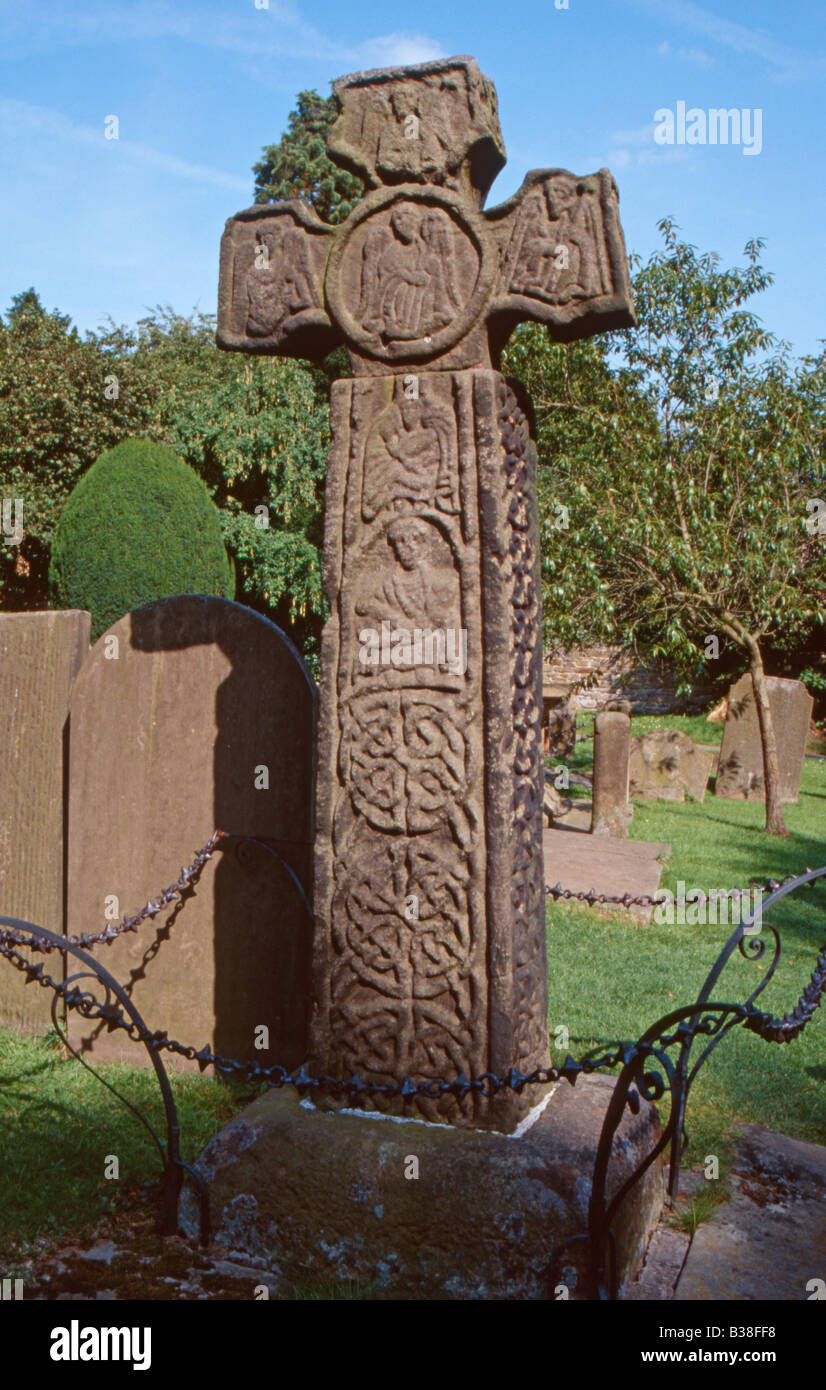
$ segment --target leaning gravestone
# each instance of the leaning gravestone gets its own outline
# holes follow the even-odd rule
[[[96,644],[73,690],[70,723],[68,869],[68,932],[76,934],[100,931],[108,919],[134,914],[175,879],[217,828],[268,841],[308,889],[311,866],[315,688],[297,651],[277,627],[250,609],[220,598],[185,596],[159,601],[120,619]],[[287,870],[265,850],[220,843],[192,895],[181,908],[171,907],[103,950],[102,962],[127,989],[150,1029],[165,1029],[174,1039],[244,1060],[297,1065],[306,1054],[311,922]],[[119,1032],[103,1032],[71,1011],[71,1039],[103,1057],[146,1062],[146,1053]],[[255,1047],[255,1028],[269,1029],[268,1047]]]
[[[26,920],[60,934],[64,928],[63,858],[64,842],[64,736],[72,684],[89,648],[90,614],[79,611],[0,614],[0,914]],[[34,985],[28,986],[17,972],[0,959],[0,1026],[45,1032],[50,1026],[51,993]]]
[[[687,793],[694,801],[703,802],[715,756],[714,752],[699,747],[686,735],[675,729],[661,728],[631,739],[630,760],[630,793],[634,798],[684,802]]]
[[[751,677],[747,673],[730,688],[728,699],[728,710],[723,735],[715,789],[718,796],[761,801],[765,799],[762,745]],[[813,704],[813,700],[803,682],[768,676],[767,685],[778,754],[781,803],[797,802]]]
[[[533,170],[515,196],[485,212],[484,197],[505,160],[495,89],[470,58],[355,74],[333,84],[340,113],[327,141],[331,158],[362,176],[368,192],[341,227],[327,226],[300,201],[256,205],[229,220],[222,240],[218,340],[223,348],[318,358],[345,343],[354,375],[332,386],[333,439],[326,486],[325,584],[331,612],[323,637],[316,841],[312,1058],[322,1073],[396,1082],[536,1068],[548,1059],[546,949],[542,871],[541,604],[534,446],[519,398],[496,369],[502,348],[520,320],[537,320],[562,342],[634,324],[616,187],[608,170],[580,178],[560,169]],[[491,1103],[479,1095],[418,1101],[430,1119],[511,1129],[531,1100],[527,1093]]]

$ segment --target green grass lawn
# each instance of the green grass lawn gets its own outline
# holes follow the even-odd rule
[[[624,915],[551,904],[548,911],[551,1029],[563,1023],[569,1030],[571,1054],[576,1057],[593,1046],[615,1039],[634,1039],[666,1012],[693,1000],[732,927],[705,925],[641,926]],[[663,873],[662,886],[671,890],[746,887],[826,864],[826,762],[806,760],[799,803],[783,808],[790,839],[771,838],[763,832],[764,808],[760,803],[719,800],[709,793],[704,803],[636,802],[630,838],[668,843],[672,852]],[[695,1162],[714,1152],[724,1159],[730,1152],[735,1120],[751,1122],[821,1144],[826,1143],[826,1005],[790,1045],[769,1044],[737,1028],[724,1040],[697,1077],[689,1103],[687,1126],[691,1140],[689,1159]],[[826,883],[800,890],[775,908],[769,920],[780,931],[784,949],[776,974],[759,1001],[763,1008],[780,1015],[793,1005],[809,978],[826,930]],[[744,1001],[760,977],[761,964],[736,955],[727,966],[711,997],[726,1001]],[[664,723],[707,742],[719,741],[720,728],[697,719],[633,719],[635,734]],[[574,767],[590,768],[591,744],[578,745]]]
[[[40,1236],[59,1236],[68,1231],[78,1234],[132,1202],[142,1189],[155,1186],[162,1167],[159,1151],[141,1123],[75,1059],[61,1060],[61,1044],[54,1035],[37,1039],[0,1031],[0,1251]],[[182,1157],[190,1162],[236,1110],[246,1092],[221,1082],[188,1074],[171,1078],[180,1120]],[[116,1064],[100,1067],[101,1074],[147,1118],[163,1141],[166,1137],[164,1112],[153,1070]],[[108,1155],[119,1157],[119,1180],[107,1179],[103,1172]]]

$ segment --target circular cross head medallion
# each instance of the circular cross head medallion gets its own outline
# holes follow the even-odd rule
[[[423,360],[444,354],[465,336],[479,316],[492,283],[491,256],[480,222],[448,191],[416,186],[375,190],[343,225],[328,264],[325,289],[329,311],[352,348],[381,361]]]

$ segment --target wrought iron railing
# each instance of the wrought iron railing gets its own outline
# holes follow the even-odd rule
[[[474,1091],[488,1097],[508,1088],[513,1090],[565,1080],[573,1085],[580,1076],[621,1068],[604,1118],[594,1163],[587,1229],[552,1251],[544,1273],[552,1290],[567,1252],[578,1242],[587,1245],[587,1296],[603,1300],[618,1296],[614,1222],[621,1205],[652,1164],[670,1145],[669,1198],[677,1197],[681,1156],[686,1143],[685,1116],[690,1089],[700,1068],[717,1045],[738,1024],[769,1042],[786,1042],[797,1036],[811,1019],[826,989],[826,941],[819,954],[811,980],[790,1012],[779,1018],[763,1011],[754,1003],[775,974],[782,950],[779,932],[766,921],[766,913],[789,894],[826,877],[826,866],[766,886],[764,901],[735,927],[710,970],[696,1000],[661,1017],[637,1041],[603,1044],[576,1061],[568,1055],[560,1065],[499,1077],[491,1073],[440,1080],[370,1083],[356,1076],[348,1079],[311,1075],[304,1064],[296,1070],[245,1063],[170,1039],[165,1031],[151,1031],[124,989],[87,949],[127,933],[174,901],[182,901],[192,890],[219,841],[234,841],[239,852],[252,845],[261,846],[286,869],[310,917],[311,908],[299,879],[272,842],[217,831],[175,882],[134,916],[94,934],[70,939],[23,920],[0,916],[0,953],[31,982],[52,990],[51,1022],[67,1049],[129,1109],[152,1135],[163,1163],[163,1197],[158,1226],[168,1235],[177,1231],[179,1194],[186,1177],[194,1183],[199,1195],[202,1243],[211,1237],[208,1193],[199,1173],[181,1158],[178,1116],[162,1053],[168,1052],[225,1075],[273,1087],[293,1086],[303,1095],[316,1090],[347,1098],[351,1105],[368,1098],[464,1096]],[[118,1029],[146,1048],[159,1083],[166,1117],[166,1149],[146,1118],[71,1045],[57,1014],[60,1001],[87,1019],[101,1021],[109,1030]],[[615,1140],[626,1109],[637,1114],[641,1100],[656,1102],[669,1092],[670,1114],[658,1142],[619,1187],[609,1193],[609,1177]],[[771,934],[772,957],[757,986],[743,1003],[721,1002],[710,997],[724,968],[735,952],[752,961],[762,960],[767,950],[763,927]],[[547,889],[548,896],[585,902],[593,906],[651,906],[659,900],[649,895],[612,897],[566,890],[559,884]],[[19,947],[38,953],[61,952],[78,960],[84,968],[60,981],[49,975],[43,965],[22,954]],[[79,987],[79,982],[90,979],[103,989],[103,998]],[[708,1039],[697,1060],[690,1062],[695,1041]],[[755,890],[734,889],[727,896],[747,896]]]

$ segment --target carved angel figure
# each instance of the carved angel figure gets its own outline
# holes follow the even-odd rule
[[[389,226],[381,226],[368,232],[362,251],[362,267],[358,315],[365,329],[387,340],[414,340],[432,333],[451,322],[458,308],[450,233],[446,219],[438,210],[422,215],[414,205],[402,203],[393,208]]]
[[[515,228],[507,258],[508,286],[511,291],[563,304],[574,298],[591,297],[611,292],[612,284],[598,203],[584,183],[561,173],[548,178],[539,191],[527,198]]]
[[[288,227],[279,233],[257,231],[255,261],[247,276],[248,315],[246,332],[250,337],[274,336],[288,318],[319,304],[305,236],[299,228]]]

